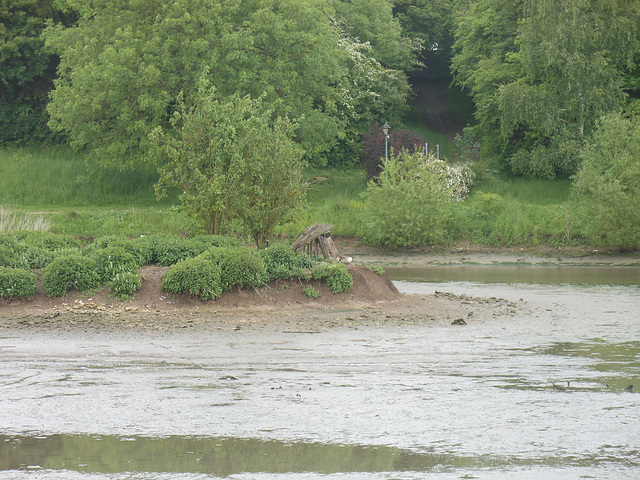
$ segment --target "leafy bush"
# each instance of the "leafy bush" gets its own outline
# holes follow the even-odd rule
[[[220,271],[222,288],[226,291],[230,290],[235,286],[242,288],[257,288],[266,284],[268,280],[268,275],[262,259],[256,251],[243,247],[228,248],[220,247],[212,247],[201,255],[200,258],[204,258],[213,262],[219,267]]]
[[[132,254],[125,251],[124,248],[117,246],[112,246],[96,250],[91,256],[96,261],[96,270],[101,283],[110,283],[117,274],[126,272],[131,273],[135,273],[139,266],[137,259]]]
[[[112,247],[117,247],[122,249],[133,256],[138,266],[143,266],[152,262],[153,258],[153,250],[151,244],[119,236],[111,235],[99,238],[85,248],[85,253],[91,255],[92,255],[100,250]]]
[[[44,290],[48,297],[60,296],[64,295],[68,290],[74,288],[80,291],[87,291],[97,287],[100,281],[95,260],[89,257],[78,255],[72,255],[57,258],[44,269],[43,278]]]
[[[16,250],[7,244],[0,243],[0,267],[16,267],[19,262],[16,256]]]
[[[221,280],[220,269],[213,261],[203,258],[189,258],[178,262],[169,268],[162,278],[162,290],[166,292],[171,292],[179,294],[183,294],[198,295],[204,301],[218,298],[221,294],[223,290]]]
[[[349,291],[353,285],[353,278],[344,264],[335,262],[337,263],[320,263],[313,267],[312,274],[312,278],[316,280],[325,279],[327,286],[331,289],[333,293],[341,293]]]
[[[360,155],[360,161],[369,178],[378,177],[382,171],[385,155],[385,137],[380,126],[374,125],[371,130],[363,135],[362,142],[362,147]],[[404,130],[399,130],[390,132],[387,147],[389,159],[392,154],[401,155],[403,151],[412,153],[417,150],[424,151],[425,143],[424,138],[417,134]]]
[[[69,248],[73,248],[77,249],[81,248],[81,242],[69,235],[64,235],[47,232],[18,232],[16,236],[23,244],[39,247],[51,251]]]
[[[21,257],[21,262],[26,268],[33,269],[39,269],[44,268],[52,262],[57,257],[54,251],[42,247],[30,245],[23,250]]]
[[[299,262],[308,262],[305,258],[298,260],[298,255],[290,246],[283,243],[274,243],[267,248],[259,251],[261,257],[268,273],[271,278],[276,279],[280,278],[287,279],[291,277],[291,271],[296,267],[300,266]]]
[[[35,295],[37,288],[37,279],[35,275],[25,270],[6,267],[0,267],[0,297],[8,299],[13,298],[27,298]]]
[[[316,299],[320,297],[320,292],[314,289],[313,286],[309,285],[303,288],[303,293],[308,297],[312,299]]]
[[[191,240],[197,244],[202,244],[203,251],[204,251],[212,247],[224,247],[228,248],[235,247],[239,247],[243,244],[237,239],[230,237],[222,235],[195,235]]]
[[[640,230],[638,221],[640,212],[640,128],[639,118],[628,119],[618,115],[611,115],[603,119],[582,154],[582,165],[574,181],[574,198],[577,204],[577,212],[580,224],[592,244],[620,250],[627,249],[640,249]]]
[[[384,271],[383,267],[379,266],[371,265],[364,265],[364,267],[380,276],[384,275],[385,271]]]
[[[451,199],[454,188],[449,182],[445,174],[431,167],[422,153],[406,154],[402,157],[392,155],[378,183],[371,181],[364,195],[365,205],[363,214],[365,240],[370,244],[394,248],[440,243],[444,243],[447,238],[447,220],[452,215],[453,205]]]
[[[138,242],[146,249],[152,252],[151,258],[151,262],[163,266],[169,266],[185,259],[195,257],[207,249],[204,244],[183,237],[170,235],[154,235],[141,238]]]
[[[139,275],[135,273],[123,271],[115,274],[110,283],[110,293],[117,299],[122,301],[133,297],[137,291],[141,288],[142,283]]]

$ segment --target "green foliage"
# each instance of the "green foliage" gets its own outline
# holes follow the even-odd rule
[[[180,98],[181,111],[172,117],[172,124],[178,134],[160,129],[153,132],[158,144],[158,155],[163,158],[160,181],[157,187],[158,196],[162,196],[167,186],[180,188],[182,208],[190,215],[200,220],[208,232],[216,235],[228,228],[228,222],[238,218],[259,247],[272,233],[276,225],[289,220],[301,207],[303,200],[303,186],[301,174],[301,150],[292,139],[295,128],[291,122],[281,118],[273,119],[273,112],[265,107],[262,98],[255,100],[233,96],[220,99],[203,78],[196,104],[190,108]]]
[[[133,272],[121,271],[123,272],[116,273],[109,283],[110,287],[110,294],[120,301],[126,300],[134,297],[136,293],[141,287],[142,283],[139,275]]]
[[[439,169],[432,168],[424,155],[418,152],[401,156],[391,155],[388,164],[379,177],[379,184],[371,181],[364,195],[365,207],[363,212],[365,224],[365,237],[370,244],[394,248],[418,245],[441,243],[447,240],[447,219],[451,216],[453,209],[451,198],[455,185],[451,184],[449,178]]]
[[[637,117],[630,119],[617,115],[611,115],[602,120],[599,127],[582,154],[583,161],[582,166],[575,178],[573,191],[580,223],[592,245],[606,247],[619,250],[640,249],[640,222],[638,221],[640,209],[640,121]]]
[[[48,129],[45,108],[48,92],[51,88],[56,71],[57,58],[45,50],[43,41],[40,36],[47,21],[71,23],[72,18],[63,14],[51,0],[3,0],[0,9],[0,92],[0,144],[32,144],[39,141],[51,140],[51,134]]]
[[[0,298],[10,299],[13,298],[28,298],[36,294],[37,288],[37,278],[34,274],[22,269],[13,268],[0,266]]]
[[[217,299],[221,294],[223,290],[221,282],[221,275],[219,267],[213,262],[204,258],[188,258],[177,263],[170,267],[165,273],[162,278],[162,290],[166,292],[172,292],[178,294],[187,294],[200,296],[203,301]]]
[[[308,298],[315,299],[319,298],[321,295],[319,291],[314,289],[312,285],[308,285],[303,288],[303,292]]]
[[[449,0],[395,0],[393,8],[394,16],[401,24],[405,35],[418,39],[427,51],[435,46],[440,50],[448,47],[452,43],[451,32],[453,17],[453,2]]]
[[[44,290],[48,297],[62,296],[69,290],[74,288],[80,291],[87,291],[96,288],[100,282],[100,278],[97,272],[97,267],[96,262],[92,258],[77,254],[57,258],[44,269],[43,276]]]
[[[576,171],[583,142],[601,115],[615,111],[623,104],[624,73],[634,64],[634,57],[640,49],[640,4],[634,0],[620,2],[596,0],[556,0],[503,2],[495,0],[475,0],[470,2],[460,2],[457,16],[455,53],[453,67],[457,83],[470,91],[477,106],[478,131],[487,156],[499,156],[502,170],[519,175],[542,178],[567,177]]]
[[[197,235],[191,238],[195,243],[199,243],[205,246],[204,251],[212,247],[220,247],[231,248],[238,247],[242,246],[242,242],[236,238],[220,235]]]
[[[80,244],[76,240],[69,237],[59,236],[54,234],[30,232],[15,232],[11,234],[0,235],[0,266],[9,266],[28,269],[37,269],[46,267],[55,258],[67,254],[71,251],[78,253]]]
[[[327,285],[332,291],[334,293],[343,293],[349,291],[353,285],[353,278],[344,264],[337,262],[332,263],[320,263],[313,267],[312,272],[312,279],[317,280],[324,279]]]
[[[478,160],[478,156],[480,151],[480,143],[476,141],[473,127],[468,125],[463,128],[463,135],[456,134],[454,141],[456,149],[456,161],[461,162],[470,163]]]
[[[139,239],[137,243],[147,252],[152,252],[150,262],[158,265],[169,266],[188,258],[195,257],[207,249],[207,246],[201,242],[196,241],[183,237],[172,235],[151,235]]]
[[[154,258],[153,244],[150,242],[146,242],[136,239],[136,240],[114,235],[108,235],[99,238],[85,247],[84,254],[95,256],[96,255],[109,255],[113,248],[119,249],[131,255],[137,267],[147,265],[153,262]],[[108,249],[107,253],[101,252]],[[122,251],[116,254],[121,255]]]
[[[132,254],[127,252],[124,248],[117,246],[111,246],[96,250],[91,256],[94,260],[96,264],[96,271],[101,283],[109,284],[119,273],[136,273],[139,267],[139,258],[135,258]]]
[[[271,278],[278,278],[287,279],[291,277],[291,271],[295,268],[301,266],[297,261],[298,254],[287,244],[277,242],[272,244],[268,248],[258,251],[261,257],[268,273]]]
[[[223,290],[228,291],[235,287],[256,289],[266,284],[268,280],[268,275],[262,260],[256,251],[245,247],[226,248],[224,247],[213,247],[201,254],[199,258],[203,258],[216,264],[220,270],[220,279]]]
[[[373,265],[362,265],[366,268],[372,271],[378,275],[382,276],[385,272],[383,268],[379,266]]]

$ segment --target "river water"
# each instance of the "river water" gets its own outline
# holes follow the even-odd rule
[[[504,275],[500,278],[458,270],[460,277],[430,278],[389,268],[401,292],[430,295],[436,291],[480,297],[497,297],[527,305],[515,314],[454,326],[444,323],[330,329],[318,333],[287,331],[211,331],[198,336],[189,331],[101,334],[12,332],[0,338],[0,478],[7,479],[286,479],[493,479],[640,478],[640,270],[630,268],[614,276],[608,266],[568,281],[537,281]]]

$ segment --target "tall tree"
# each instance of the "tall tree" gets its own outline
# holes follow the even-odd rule
[[[453,25],[453,0],[395,0],[393,9],[394,15],[402,26],[405,35],[419,40],[426,51],[445,50],[449,49],[453,40],[451,29]]]
[[[158,126],[167,125],[175,106],[174,99],[182,91],[188,104],[195,96],[197,80],[203,71],[208,70],[209,80],[219,94],[261,97],[272,106],[276,115],[297,119],[299,126],[295,134],[310,159],[328,148],[349,129],[349,98],[359,98],[353,90],[360,87],[348,79],[350,56],[341,40],[340,31],[332,21],[336,14],[326,0],[250,0],[230,2],[221,0],[134,0],[127,2],[116,0],[68,0],[81,14],[78,25],[72,28],[52,27],[45,32],[48,46],[61,55],[59,75],[49,108],[52,128],[67,132],[74,146],[90,148],[95,159],[105,164],[149,160],[149,132]]]
[[[49,90],[52,88],[58,59],[44,49],[44,43],[40,36],[48,21],[72,23],[73,17],[72,11],[65,13],[64,7],[50,0],[3,0],[0,4],[0,144],[12,142],[25,143],[38,139],[42,140],[48,136],[47,117],[44,110]]]
[[[475,99],[486,154],[501,156],[503,169],[516,174],[544,177],[567,176],[575,172],[584,139],[601,115],[619,109],[623,101],[624,73],[632,64],[634,55],[638,50],[638,34],[640,30],[640,0],[529,0],[518,2],[497,2],[493,0],[476,0],[469,3],[461,0],[459,4],[465,4],[456,28],[455,56],[453,66],[458,83],[468,88]],[[508,19],[498,31],[487,27],[497,24],[485,14],[491,9],[491,17]]]

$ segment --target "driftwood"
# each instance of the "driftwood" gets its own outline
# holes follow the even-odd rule
[[[333,261],[339,261],[342,259],[334,243],[329,235],[330,231],[334,225],[327,225],[321,222],[319,222],[314,225],[307,228],[303,234],[291,245],[294,251],[303,251],[309,255],[314,256],[321,253],[324,258]]]

